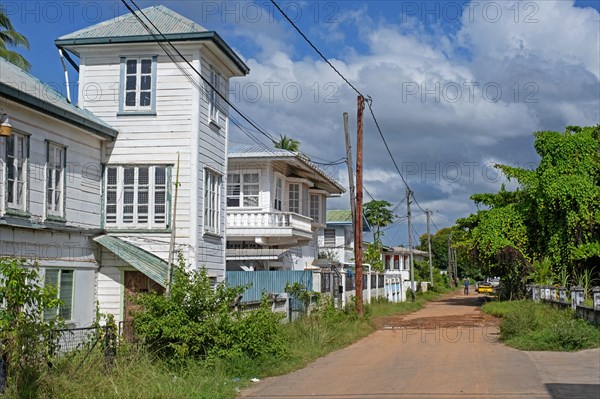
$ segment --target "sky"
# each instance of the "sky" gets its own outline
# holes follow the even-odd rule
[[[537,1],[286,1],[278,4],[326,57],[363,95],[371,97],[373,110],[396,163],[414,193],[412,208],[415,238],[426,232],[423,208],[433,211],[432,233],[477,210],[469,197],[475,193],[498,191],[502,184],[516,188],[492,166],[497,162],[533,169],[539,160],[533,148],[534,132],[548,130],[563,131],[566,125],[594,125],[600,123],[600,1],[541,0]],[[357,93],[330,68],[268,1],[138,1],[140,8],[161,3],[210,30],[217,31],[251,68],[250,75],[231,81],[230,99],[272,136],[286,135],[302,142],[299,148],[347,187],[348,175],[344,164],[328,165],[346,157],[342,113],[349,112],[351,136],[356,134]],[[64,90],[64,76],[54,41],[57,37],[128,12],[118,0],[94,1],[1,1],[15,28],[29,38],[32,49],[22,52],[33,65],[33,75]],[[384,243],[391,245],[407,245],[408,237],[406,222],[405,186],[386,149],[367,107],[364,120],[364,168],[365,200],[382,199],[392,202],[398,221],[385,230]],[[271,147],[267,138],[249,128],[252,138],[232,126],[229,137],[242,141],[257,139]],[[328,201],[328,209],[349,209],[348,195]],[[76,80],[76,72],[70,68],[70,80]]]

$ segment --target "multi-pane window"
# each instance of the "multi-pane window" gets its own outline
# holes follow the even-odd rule
[[[8,208],[17,209],[22,211],[26,211],[26,201],[28,178],[28,136],[18,133],[14,133],[6,139],[6,181],[6,204]]]
[[[123,83],[123,97],[124,110],[130,111],[133,110],[148,111],[152,109],[152,95],[155,83],[153,80],[155,76],[153,69],[155,66],[152,58],[128,58],[124,60]]]
[[[123,228],[134,228],[138,227],[149,228],[165,228],[167,224],[167,166],[157,165],[129,165],[125,166],[107,166],[105,176],[105,225]]]
[[[221,76],[211,68],[210,73],[210,81],[213,88],[209,88],[209,106],[210,120],[218,124],[219,120],[219,111],[221,107],[221,99],[218,93],[221,89]]]
[[[324,245],[328,247],[331,247],[336,245],[336,234],[335,229],[324,229]]]
[[[227,177],[227,207],[259,207],[259,202],[260,187],[259,178],[259,173],[229,173]]]
[[[298,183],[290,183],[288,186],[288,208],[289,212],[300,213],[300,189],[301,185]]]
[[[61,303],[57,308],[48,309],[44,310],[43,317],[44,321],[55,320],[57,317],[66,321],[72,320],[73,316],[73,299],[74,277],[74,270],[54,269],[46,269],[45,274],[45,286],[53,285],[56,289],[56,294]]]
[[[313,223],[321,223],[323,222],[322,218],[321,205],[321,197],[323,197],[319,194],[310,194],[310,216],[312,220]]]
[[[275,183],[274,202],[273,206],[275,210],[282,211],[283,186],[283,180],[281,177],[277,177]]]
[[[48,143],[47,148],[46,189],[47,207],[47,212],[49,216],[53,216],[64,217],[64,202],[65,180],[66,148],[62,146],[51,143]]]
[[[205,173],[204,200],[204,228],[206,232],[221,234],[220,212],[222,176],[206,168]]]

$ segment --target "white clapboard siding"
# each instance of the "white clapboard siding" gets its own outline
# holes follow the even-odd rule
[[[29,135],[29,150],[28,209],[32,220],[44,220],[46,213],[46,174],[47,142],[49,141],[66,147],[67,154],[65,200],[65,209],[66,225],[84,228],[100,228],[100,206],[101,186],[100,181],[94,179],[96,172],[101,170],[101,139],[73,126],[24,107],[7,101],[3,104],[11,116],[11,123],[16,132],[20,132]]]

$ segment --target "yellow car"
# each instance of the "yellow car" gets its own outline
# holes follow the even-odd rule
[[[478,282],[476,290],[479,293],[493,293],[493,288],[491,284],[486,282]]]

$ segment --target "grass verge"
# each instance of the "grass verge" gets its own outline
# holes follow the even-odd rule
[[[528,301],[503,301],[486,303],[482,308],[484,312],[503,319],[500,324],[500,337],[507,345],[521,350],[550,351],[572,351],[600,347],[600,328],[580,319],[576,319],[573,312],[569,309],[558,309],[550,305]]]
[[[250,384],[250,379],[284,374],[303,367],[318,358],[366,337],[376,329],[372,318],[413,312],[423,307],[423,303],[439,298],[440,292],[418,293],[415,302],[393,303],[382,301],[365,306],[365,317],[358,317],[351,308],[339,312],[327,306],[312,315],[283,326],[282,332],[285,337],[286,347],[285,356],[254,358],[239,356],[210,360],[190,360],[182,364],[174,365],[158,359],[143,348],[122,345],[111,367],[107,366],[101,350],[97,348],[89,354],[75,353],[63,357],[51,368],[44,372],[28,388],[11,386],[2,398],[87,399],[132,399],[235,398],[241,389]]]

